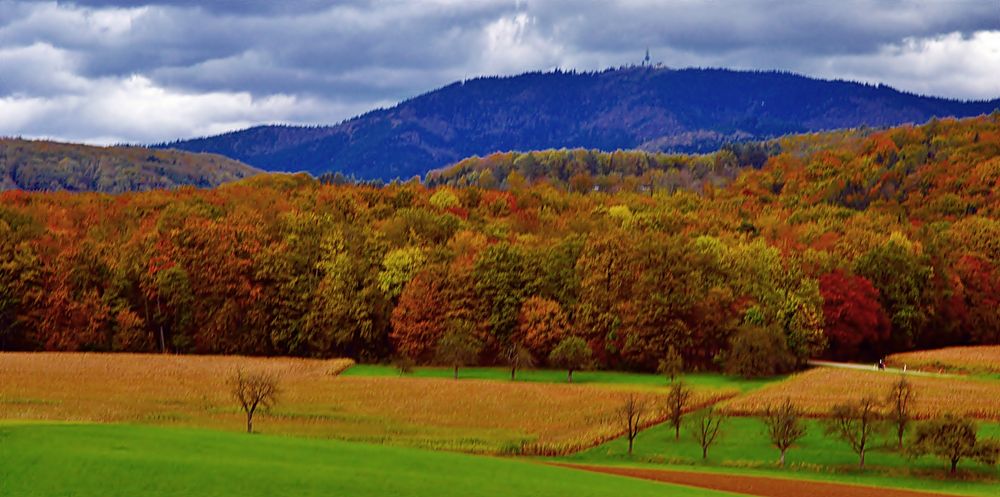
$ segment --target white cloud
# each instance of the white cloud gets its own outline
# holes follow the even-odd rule
[[[257,99],[247,92],[231,92],[185,93],[156,86],[146,77],[134,75],[123,79],[104,79],[90,82],[86,92],[49,98],[15,96],[0,98],[0,129],[19,130],[15,134],[33,138],[56,138],[95,144],[105,144],[124,141],[152,142],[166,139],[209,135],[249,126],[263,121],[322,122],[322,117],[340,111],[335,104],[279,94]]]
[[[480,73],[499,74],[517,72],[535,69],[547,69],[558,65],[562,50],[558,41],[548,37],[538,29],[536,18],[525,12],[518,12],[511,15],[502,17],[486,25],[482,32],[482,54],[475,62],[475,67]]]
[[[848,78],[871,82],[880,82],[921,94],[969,99],[992,99],[1000,96],[1000,31],[978,31],[967,37],[958,32],[927,38],[907,38],[900,43],[884,45],[876,53],[842,57],[831,57],[820,72],[825,76]]]

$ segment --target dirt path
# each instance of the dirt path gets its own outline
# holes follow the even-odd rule
[[[806,362],[811,366],[820,367],[861,370],[879,371],[875,364],[867,364],[845,363],[816,360],[810,360]],[[963,376],[953,374],[928,372],[916,370],[907,370],[896,368],[892,368],[886,367],[882,372],[896,373],[917,376],[945,378],[960,378]]]
[[[953,495],[922,492],[899,489],[870,487],[856,485],[776,478],[712,473],[701,473],[678,471],[620,467],[562,464],[555,465],[589,471],[610,474],[729,492],[766,497],[954,497]]]

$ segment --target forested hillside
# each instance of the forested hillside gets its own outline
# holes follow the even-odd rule
[[[716,69],[674,69],[632,67],[592,73],[563,72],[531,73],[510,77],[484,77],[458,82],[402,102],[392,108],[375,110],[331,127],[262,126],[221,135],[161,145],[185,150],[219,153],[271,171],[306,171],[316,176],[330,171],[363,179],[409,179],[474,155],[484,156],[498,151],[579,148],[612,151],[622,149],[681,152],[707,152],[733,141],[761,140],[791,133],[869,126],[878,127],[924,122],[933,117],[986,115],[1000,106],[1000,101],[964,102],[902,93],[891,88],[839,81],[824,81],[781,72],[746,72]]]
[[[15,139],[0,139],[0,189],[91,191],[114,193],[169,188],[185,185],[210,187],[252,176],[260,171],[239,162],[215,154],[198,154],[169,150],[153,150],[140,147],[97,147],[75,144]]]
[[[772,371],[788,370],[813,355],[858,359],[893,351],[961,343],[1000,343],[1000,114],[960,121],[946,120],[870,133],[840,132],[783,138],[761,169],[747,168],[723,187],[707,182],[694,189],[622,181],[611,192],[564,188],[545,180],[505,182],[505,190],[446,186],[431,188],[416,182],[384,186],[322,185],[307,176],[265,175],[209,190],[184,189],[128,195],[6,192],[0,195],[0,329],[4,349],[171,351],[383,358],[402,355],[433,363],[443,342],[474,344],[480,363],[495,363],[526,349],[542,365],[567,337],[581,337],[600,367],[654,369],[672,346],[690,367],[731,366],[736,351],[755,355]]]
[[[506,189],[515,188],[528,182],[544,181],[557,188],[579,192],[595,191],[616,192],[623,189],[629,191],[643,191],[687,189],[699,190],[708,183],[718,187],[735,178],[743,168],[760,169],[768,158],[780,152],[780,144],[776,141],[762,143],[753,142],[726,144],[719,151],[706,154],[673,154],[626,150],[603,152],[595,150],[571,149],[495,153],[485,157],[471,157],[446,168],[429,172],[425,181],[431,187],[445,185],[456,187],[476,186],[489,189],[501,188]],[[328,180],[328,176],[321,176],[321,181]]]

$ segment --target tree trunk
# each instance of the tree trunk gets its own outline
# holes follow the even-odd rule
[[[634,437],[629,437],[628,440],[628,455],[631,456],[633,451],[633,445]]]
[[[703,460],[707,459],[707,446],[703,446],[702,448],[703,456]]]
[[[865,461],[865,451],[861,450],[859,454],[860,456],[859,467],[860,471],[864,469]]]
[[[454,366],[454,379],[457,380],[459,379],[459,366]]]
[[[958,460],[957,458],[952,458],[951,463],[951,465],[950,474],[954,475],[957,471],[957,466]]]
[[[573,371],[574,370],[570,369],[568,371],[568,383],[572,383],[572,377]]]
[[[680,423],[677,423],[673,426],[675,427],[675,441],[679,441],[679,437]]]
[[[161,321],[159,324],[159,334],[161,349],[161,353],[166,353],[165,344],[163,325]],[[158,318],[162,319],[162,312],[161,308],[160,301],[159,291],[157,291],[156,304],[157,302],[157,311],[159,315]]]
[[[781,451],[780,458],[780,463],[781,467],[785,467],[785,457],[786,449],[782,449]]]
[[[253,412],[248,410],[247,415],[247,433],[252,433],[253,431]]]
[[[511,369],[511,381],[515,381],[516,377],[515,378],[516,373],[516,369],[517,368],[513,367]]]

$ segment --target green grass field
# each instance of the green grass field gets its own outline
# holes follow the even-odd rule
[[[653,374],[612,371],[578,371],[573,374],[573,384],[651,387],[667,387],[667,381],[664,376]],[[730,388],[745,392],[785,378],[784,376],[751,380],[715,373],[688,373],[682,377],[690,386],[725,389]],[[371,364],[356,364],[342,372],[340,376],[377,377],[397,377],[401,375],[397,369],[391,365]],[[517,371],[517,381],[549,383],[565,383],[567,379],[567,372],[563,370],[539,369]],[[468,379],[510,381],[510,370],[501,367],[460,368],[460,379]],[[417,367],[412,372],[401,376],[419,378],[454,378],[452,368],[432,367]]]
[[[158,497],[273,496],[398,496],[403,497],[492,496],[584,497],[613,495],[692,497],[723,497],[729,494],[547,466],[534,462],[343,442],[229,433],[204,430],[121,425],[37,424],[0,424],[0,495],[24,497],[74,496],[79,497],[101,497],[154,495]]]
[[[635,465],[664,468],[775,476],[892,487],[980,496],[996,496],[1000,485],[1000,475],[997,470],[969,460],[963,460],[959,467],[964,471],[960,482],[947,478],[945,461],[929,457],[909,459],[886,447],[888,435],[879,437],[876,448],[866,454],[866,472],[857,472],[857,457],[845,443],[825,435],[819,421],[810,420],[806,437],[786,454],[787,469],[777,468],[778,451],[769,445],[763,423],[754,418],[731,418],[726,420],[720,440],[710,449],[708,461],[701,460],[701,449],[686,426],[682,427],[680,441],[675,441],[672,427],[658,425],[640,433],[635,443],[633,456],[628,457],[626,440],[619,439],[571,456],[563,457],[561,461],[590,464]],[[1000,437],[1000,424],[980,423],[980,436]]]

